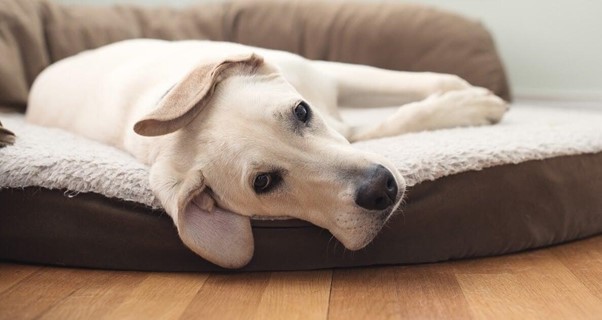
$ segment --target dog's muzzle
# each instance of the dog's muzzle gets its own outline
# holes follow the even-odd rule
[[[397,183],[392,173],[382,165],[376,165],[365,171],[363,176],[362,181],[357,189],[355,197],[355,203],[359,206],[365,209],[382,211],[391,207],[396,204],[398,189]]]

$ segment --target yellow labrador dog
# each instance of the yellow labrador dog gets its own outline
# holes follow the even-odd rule
[[[430,73],[409,73],[384,70],[365,66],[308,60],[294,54],[230,43],[203,41],[170,42],[158,40],[128,40],[79,54],[50,66],[35,81],[30,95],[27,118],[31,123],[62,128],[125,150],[150,167],[150,186],[174,222],[184,243],[197,254],[218,265],[229,268],[243,267],[252,258],[254,247],[250,216],[275,217],[287,216],[306,220],[327,229],[350,250],[361,249],[373,239],[399,205],[405,190],[404,179],[385,157],[355,150],[349,142],[427,130],[463,126],[483,125],[498,122],[506,110],[505,102],[483,88],[475,88],[456,76]],[[366,107],[402,105],[396,113],[381,123],[355,127],[343,122],[338,112],[338,107]]]

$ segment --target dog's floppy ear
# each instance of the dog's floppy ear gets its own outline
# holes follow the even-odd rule
[[[254,241],[249,217],[243,216],[221,208],[217,207],[206,185],[201,171],[193,169],[183,173],[175,169],[167,162],[156,162],[151,169],[150,181],[152,190],[158,197],[167,212],[174,220],[180,237],[186,246],[205,259],[224,268],[241,268],[251,260],[254,250]]]
[[[184,202],[178,214],[176,223],[181,240],[192,250],[203,258],[224,268],[240,268],[246,265],[252,258],[254,251],[254,241],[249,218],[218,207],[214,204],[214,200],[208,195],[207,190],[203,190]]]
[[[192,121],[208,103],[214,91],[216,85],[228,75],[246,73],[250,74],[263,65],[263,58],[255,54],[251,54],[246,56],[234,57],[215,63],[199,65],[189,73],[164,96],[155,110],[137,122],[134,126],[134,132],[144,136],[156,136],[171,133],[183,127]]]

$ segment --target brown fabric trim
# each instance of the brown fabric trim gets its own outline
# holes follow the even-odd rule
[[[500,166],[480,171],[467,172],[419,184],[411,189],[403,213],[396,215],[371,245],[358,252],[347,252],[328,232],[301,221],[255,221],[253,226],[256,245],[255,257],[242,271],[273,270],[301,270],[336,267],[421,263],[496,255],[556,244],[602,233],[602,153],[562,157]],[[132,203],[109,199],[96,194],[67,195],[62,192],[35,188],[0,190],[0,259],[45,264],[115,269],[171,271],[212,271],[221,269],[196,256],[182,245],[171,220],[164,214]]]

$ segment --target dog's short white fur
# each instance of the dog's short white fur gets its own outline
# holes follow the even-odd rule
[[[184,243],[202,257],[223,267],[234,268],[245,266],[253,256],[254,245],[250,222],[252,216],[276,217],[287,216],[306,220],[327,229],[350,250],[363,248],[374,238],[401,202],[405,189],[405,182],[391,163],[381,156],[358,151],[349,142],[419,131],[462,126],[484,125],[498,122],[507,109],[505,102],[485,89],[473,87],[457,76],[431,73],[413,73],[384,70],[366,66],[308,60],[290,53],[221,42],[195,41],[128,40],[85,52],[53,64],[36,79],[30,95],[27,118],[31,123],[62,128],[128,151],[139,160],[151,166],[150,183],[152,189],[174,222]],[[338,107],[370,107],[400,105],[398,111],[382,123],[353,127],[343,122],[338,112]]]

